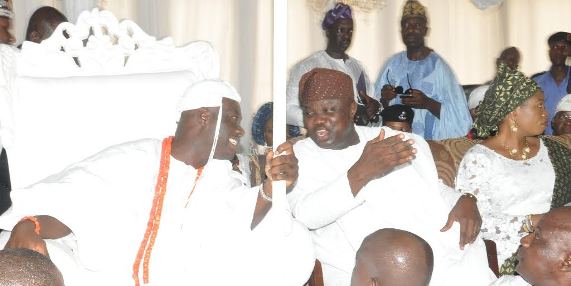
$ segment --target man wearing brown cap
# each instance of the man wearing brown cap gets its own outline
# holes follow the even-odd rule
[[[479,241],[462,250],[458,248],[459,230],[457,225],[447,232],[440,232],[442,224],[446,222],[449,210],[440,194],[436,169],[427,143],[417,135],[399,132],[386,127],[369,127],[355,126],[352,120],[356,110],[351,79],[348,75],[334,70],[317,68],[305,74],[300,81],[300,101],[309,137],[294,144],[294,151],[299,161],[299,175],[297,183],[288,197],[294,216],[311,230],[317,257],[322,265],[325,286],[349,285],[357,250],[366,236],[381,228],[398,228],[414,233],[427,241],[433,250],[436,261],[431,285],[487,285],[491,280],[491,272],[487,267],[486,257],[483,242]]]
[[[416,0],[409,0],[405,4],[401,21],[401,34],[406,50],[391,57],[381,70],[375,85],[375,96],[380,99],[384,107],[395,104],[403,104],[414,108],[415,116],[412,128],[414,133],[430,140],[438,140],[465,136],[468,132],[472,123],[467,104],[466,97],[452,70],[444,60],[430,48],[425,46],[425,40],[428,30],[428,20],[425,7]]]
[[[372,118],[378,111],[380,107],[380,103],[376,100],[372,98],[373,94],[373,88],[365,71],[361,63],[357,60],[347,55],[346,51],[349,47],[351,43],[353,31],[353,18],[350,6],[342,3],[337,3],[334,8],[328,11],[325,16],[322,23],[322,28],[325,32],[327,39],[327,46],[325,50],[316,52],[307,58],[298,63],[291,69],[287,89],[287,124],[298,126],[303,126],[303,118],[298,97],[298,89],[300,78],[309,71],[315,68],[326,68],[341,71],[349,75],[353,81],[353,85],[356,91],[354,100],[366,108],[366,118]]]

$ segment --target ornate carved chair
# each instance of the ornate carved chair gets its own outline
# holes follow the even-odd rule
[[[61,23],[52,36],[41,43],[23,42],[21,52],[5,45],[0,46],[0,123],[0,134],[10,159],[10,169],[13,189],[23,187],[61,170],[68,165],[115,144],[143,138],[161,138],[171,134],[176,126],[175,109],[178,99],[191,83],[199,79],[219,77],[219,57],[208,42],[194,42],[182,47],[175,47],[171,38],[158,40],[148,35],[132,21],[126,20],[119,22],[112,13],[95,9],[81,13],[76,24]]]

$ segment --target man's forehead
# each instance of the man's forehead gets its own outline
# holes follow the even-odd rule
[[[353,26],[353,20],[351,19],[339,19],[334,23],[333,27],[346,26]]]
[[[228,113],[237,113],[241,115],[241,110],[240,103],[234,100],[227,98],[223,98],[222,102],[223,106],[223,112]]]
[[[340,98],[325,98],[327,99],[322,99],[309,101],[302,103],[301,106],[303,108],[308,108],[312,107],[317,108],[322,107],[336,105],[347,106],[349,106],[345,104],[341,105],[342,101],[344,101],[344,99]]]

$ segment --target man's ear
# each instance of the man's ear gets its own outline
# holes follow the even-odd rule
[[[42,40],[39,32],[35,30],[30,33],[30,40],[33,42],[40,43]]]
[[[569,253],[566,253],[563,260],[560,264],[559,266],[559,270],[563,272],[571,272],[571,252],[567,252]]]
[[[352,101],[350,107],[351,120],[353,120],[354,117],[356,113],[357,109],[357,102],[356,104],[355,100],[350,100]]]
[[[212,115],[210,111],[206,108],[203,107],[198,110],[199,112],[198,121],[200,126],[202,126],[206,127],[212,118]]]

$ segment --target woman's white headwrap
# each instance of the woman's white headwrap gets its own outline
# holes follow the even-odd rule
[[[179,119],[182,111],[193,110],[205,107],[219,107],[219,109],[213,143],[208,160],[208,163],[213,157],[219,134],[222,115],[222,99],[226,98],[240,102],[241,98],[235,88],[227,82],[217,79],[208,79],[193,83],[185,92],[178,104],[177,109],[177,119]]]

